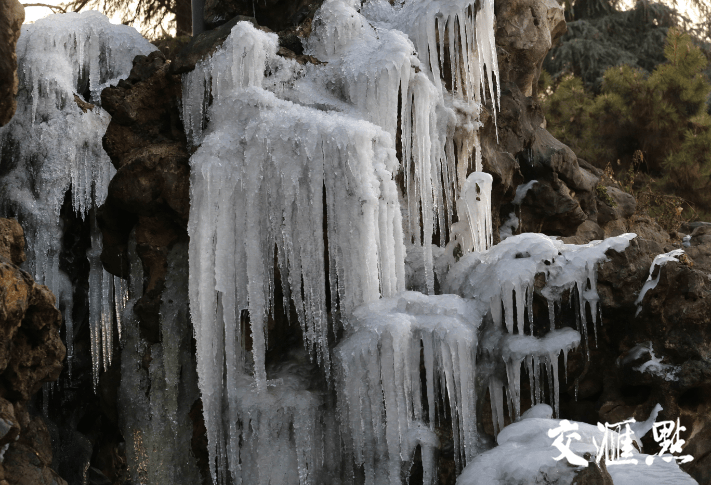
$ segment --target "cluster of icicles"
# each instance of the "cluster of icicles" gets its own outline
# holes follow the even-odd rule
[[[178,279],[189,264],[189,301],[197,348],[197,372],[208,441],[210,469],[214,483],[287,483],[354,482],[349,463],[366,484],[401,484],[403,467],[420,447],[425,484],[436,482],[437,422],[451,419],[457,465],[462,467],[478,453],[476,404],[489,388],[496,431],[503,427],[504,394],[512,420],[519,418],[521,364],[528,368],[533,403],[544,401],[543,373],[548,375],[548,397],[558,411],[558,358],[587,340],[587,311],[597,320],[596,267],[608,249],[622,250],[632,237],[628,234],[586,246],[570,246],[540,234],[512,236],[492,248],[491,197],[492,177],[483,172],[477,132],[483,102],[498,106],[498,72],[494,39],[493,0],[434,0],[393,6],[385,1],[326,0],[316,15],[305,50],[327,64],[304,66],[277,56],[278,38],[239,21],[222,47],[184,76],[182,116],[189,141],[196,149],[191,159],[191,197],[189,263],[176,256],[168,271]],[[27,230],[32,270],[57,294],[71,336],[72,284],[59,267],[62,227],[60,212],[66,192],[71,188],[73,209],[84,217],[103,202],[113,170],[100,142],[109,116],[98,107],[83,113],[73,98],[83,92],[93,103],[110,80],[127,76],[134,56],[154,49],[134,31],[110,24],[96,13],[58,17],[25,28],[20,46],[22,92],[17,117],[0,132],[0,157],[14,169],[0,179],[5,213],[17,215]],[[178,352],[187,325],[171,303],[186,300],[178,286],[167,289],[161,309],[162,344],[153,344],[148,388],[139,361],[145,348],[133,320],[126,330],[120,398],[128,413],[122,417],[134,478],[142,483],[173,483],[182,471],[164,464],[189,460],[163,443],[188,429],[179,389],[188,388],[190,357]],[[129,253],[132,276],[131,301],[127,301],[125,282],[102,271],[100,233],[94,221],[91,227],[89,292],[94,383],[111,358],[113,319],[130,318],[143,282],[133,240]],[[290,368],[266,374],[266,322],[275,305],[275,263],[278,267],[285,307],[294,306],[310,357],[320,365],[337,394],[336,413]],[[541,293],[549,302],[550,325],[545,338],[533,337],[532,301],[535,275],[543,273],[547,282]],[[429,295],[405,291],[405,248],[421,248],[424,288]],[[438,284],[448,295],[436,295],[432,237],[437,232],[450,238]],[[566,292],[577,309],[579,331],[555,326],[555,313]],[[252,350],[246,353],[245,315],[248,311]],[[393,178],[403,171],[404,194]],[[466,255],[455,262],[454,245]],[[488,325],[487,342],[477,340]]]
[[[326,440],[332,440],[321,416],[304,426],[303,420],[319,402],[303,387],[286,388],[265,369],[266,320],[274,304],[274,263],[278,266],[285,307],[294,304],[307,348],[336,390],[343,459],[360,469],[366,484],[402,483],[402,467],[420,446],[425,483],[435,483],[436,421],[445,416],[452,419],[457,463],[461,467],[477,453],[476,383],[477,331],[487,314],[512,337],[528,338],[527,344],[511,340],[497,349],[507,362],[509,408],[518,411],[520,367],[526,361],[538,402],[544,399],[538,369],[543,362],[557,382],[557,357],[580,344],[580,334],[572,329],[557,330],[546,339],[514,334],[513,297],[517,303],[519,333],[523,333],[523,311],[530,306],[535,272],[546,272],[551,302],[561,301],[563,291],[577,289],[584,319],[586,303],[596,316],[595,267],[608,247],[626,247],[628,236],[597,246],[573,248],[545,236],[511,237],[509,245],[532,246],[526,257],[533,271],[516,276],[518,257],[491,247],[491,176],[482,172],[476,129],[486,90],[495,104],[498,93],[493,31],[493,2],[450,1],[410,2],[394,7],[383,1],[367,1],[361,6],[342,0],[327,0],[316,14],[305,51],[328,64],[304,66],[276,56],[278,38],[240,21],[220,49],[183,77],[183,120],[190,143],[198,147],[191,159],[190,270],[190,304],[197,344],[198,370],[213,481],[219,483],[228,473],[236,483],[269,483],[273,468],[254,466],[272,460],[263,440],[292,423],[296,449],[322,452],[297,457],[299,484],[317,483]],[[452,262],[451,295],[433,296],[435,283],[432,236],[436,229],[448,234],[456,205],[459,221],[452,228],[452,241],[484,263],[475,268],[468,261]],[[422,248],[425,286],[430,296],[405,290],[405,243]],[[491,374],[492,406],[498,427],[503,426],[503,381],[501,374]],[[464,275],[484,272],[491,268],[484,289],[468,290]],[[446,62],[457,66],[448,92],[440,76]],[[244,310],[249,312],[252,352],[244,352]],[[335,328],[342,321],[346,336],[334,350]],[[404,172],[405,195],[400,196],[393,175]],[[261,406],[259,421],[253,421],[251,406]],[[426,376],[424,389],[420,383],[421,353]],[[475,172],[467,176],[469,159],[474,161]],[[559,260],[549,271],[545,260]]]
[[[89,303],[94,386],[98,383],[99,371],[111,364],[115,318],[121,336],[120,316],[126,300],[126,289],[123,280],[106,273],[101,264],[102,239],[92,210],[100,206],[106,197],[109,183],[115,171],[102,146],[102,138],[111,117],[98,106],[101,89],[129,75],[134,56],[154,51],[154,47],[131,27],[112,25],[107,18],[95,11],[80,14],[55,15],[24,26],[17,45],[19,85],[18,109],[11,122],[0,130],[0,165],[10,168],[0,178],[0,213],[18,218],[25,231],[28,248],[28,268],[38,282],[47,285],[55,295],[66,326],[66,343],[70,376],[73,352],[73,332],[74,282],[60,265],[62,242],[66,231],[60,212],[67,193],[71,191],[71,208],[83,219],[90,217],[91,233],[89,289]],[[83,94],[95,107],[79,106]]]

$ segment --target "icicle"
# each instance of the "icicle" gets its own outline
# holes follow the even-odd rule
[[[454,432],[455,460],[464,464],[473,457],[476,447],[476,420],[473,390],[475,381],[476,329],[480,322],[481,312],[473,302],[468,302],[452,295],[427,296],[414,292],[406,292],[395,298],[384,299],[362,307],[355,312],[348,335],[335,349],[339,415],[350,418],[342,420],[343,437],[351,437],[347,446],[353,450],[357,464],[371,470],[373,475],[385,477],[388,483],[401,483],[400,470],[403,460],[409,457],[414,444],[405,437],[422,429],[435,430],[435,407],[445,404],[436,399],[438,386],[449,400]],[[419,381],[419,366],[424,364],[429,417],[426,425],[417,410],[424,397]],[[423,470],[427,477],[435,477],[433,467]],[[386,453],[380,453],[377,443],[387,443]],[[372,396],[364,409],[362,395]],[[423,361],[421,364],[419,342],[422,342]]]
[[[11,167],[10,172],[0,177],[1,213],[14,213],[24,227],[28,250],[27,266],[38,282],[47,285],[57,298],[57,305],[64,309],[68,368],[71,378],[73,358],[73,283],[59,267],[59,256],[65,229],[60,214],[66,193],[71,190],[71,207],[82,219],[104,202],[110,180],[115,171],[102,146],[102,137],[111,118],[100,106],[100,93],[103,88],[129,75],[135,56],[157,50],[132,27],[110,24],[108,17],[92,12],[53,15],[24,26],[17,46],[20,84],[17,113],[8,125],[0,129],[0,145],[13,144],[13,154],[6,150],[1,156],[0,165]],[[100,235],[92,229],[92,247],[90,251],[90,328],[94,386],[102,365],[106,368],[111,362],[113,314],[110,276],[102,270],[100,259]],[[83,112],[74,98],[89,91],[95,108]]]
[[[580,345],[581,337],[578,332],[568,327],[557,330],[551,331],[541,338],[524,335],[506,335],[502,349],[502,356],[506,365],[509,395],[513,402],[513,420],[518,420],[520,416],[520,373],[521,363],[525,361],[532,388],[532,400],[533,404],[542,402],[544,398],[544,390],[542,381],[541,368],[548,374],[549,397],[558,416],[559,388],[558,383],[557,356],[561,351],[565,354]]]
[[[494,430],[495,437],[504,427],[504,411],[503,388],[503,383],[497,378],[499,377],[491,376],[489,383],[489,389],[492,415],[492,419]]]

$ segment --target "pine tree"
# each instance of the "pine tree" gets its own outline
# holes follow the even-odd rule
[[[165,21],[171,21],[176,29],[176,36],[192,35],[192,23],[191,0],[68,0],[64,6],[66,10],[76,12],[91,9],[96,9],[109,16],[119,12],[122,16],[122,23],[134,26],[138,30],[151,37],[166,35],[162,25]]]
[[[566,74],[573,74],[582,79],[586,87],[596,93],[600,92],[603,75],[608,68],[624,64],[632,66],[651,72],[656,66],[664,61],[663,48],[668,28],[677,25],[679,19],[675,10],[663,4],[638,1],[633,9],[626,11],[618,11],[616,0],[576,0],[567,3],[566,15],[568,23],[568,31],[545,59],[543,67],[556,81]]]
[[[694,204],[702,212],[711,213],[711,196],[708,192],[711,169],[711,117],[706,110],[706,102],[711,92],[711,84],[703,73],[707,63],[706,57],[693,42],[691,36],[676,28],[669,28],[664,53],[667,62],[658,65],[650,75],[641,68],[624,65],[610,68],[604,73],[599,96],[585,90],[582,79],[568,76],[544,101],[549,130],[563,142],[570,145],[581,157],[602,168],[611,163],[618,172],[626,172],[635,160],[642,163],[639,168],[657,181],[656,190],[673,192]]]

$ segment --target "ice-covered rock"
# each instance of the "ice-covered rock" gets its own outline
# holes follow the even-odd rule
[[[644,297],[648,291],[655,288],[659,281],[661,269],[665,264],[671,261],[675,261],[678,262],[681,255],[685,253],[684,249],[676,249],[666,253],[657,255],[654,259],[650,267],[648,278],[643,286],[635,303],[637,306],[636,317],[642,310],[642,305]],[[656,277],[654,275],[656,271]]]
[[[348,335],[334,350],[337,367],[336,383],[340,421],[346,447],[356,463],[365,469],[366,484],[401,484],[401,465],[411,460],[416,447],[420,445],[425,483],[435,483],[434,448],[438,442],[435,433],[436,420],[448,400],[453,425],[455,458],[458,465],[470,461],[477,451],[476,407],[475,385],[476,373],[477,331],[483,315],[476,302],[453,295],[428,296],[417,292],[406,292],[390,298],[386,298],[359,308],[348,323]],[[424,368],[424,388],[421,383],[421,367]]]
[[[129,75],[134,56],[151,52],[156,48],[129,26],[110,24],[109,19],[96,11],[51,16],[24,26],[17,48],[19,63],[19,89],[17,113],[9,124],[0,129],[0,162],[4,168],[0,183],[0,212],[18,217],[25,230],[28,246],[28,268],[37,281],[50,287],[63,314],[67,330],[68,361],[70,366],[73,352],[73,284],[59,266],[63,229],[60,214],[66,194],[71,192],[71,208],[83,218],[104,202],[110,180],[115,171],[102,147],[102,137],[111,117],[98,106],[101,89]],[[98,258],[101,251],[101,239],[92,217],[92,238],[90,288],[90,315],[95,384],[102,361],[105,368],[111,361],[114,284],[113,277],[104,271]]]
[[[604,441],[619,442],[621,436],[614,430],[605,431],[594,425],[564,420],[536,418],[531,417],[512,424],[503,429],[497,438],[498,446],[475,457],[458,478],[457,485],[500,485],[544,483],[551,480],[559,484],[572,484],[583,468],[594,466],[598,453],[596,444],[601,446]],[[614,484],[661,483],[679,485],[692,485],[697,483],[673,461],[667,462],[658,457],[649,465],[645,463],[648,456],[631,447],[629,459],[637,462],[606,466]],[[563,437],[559,447],[554,446],[555,439]],[[570,449],[569,455],[564,457],[562,448]],[[573,465],[570,460],[581,462]]]
[[[512,335],[517,327],[519,335],[524,333],[526,319],[532,325],[532,298],[536,274],[545,275],[545,286],[540,292],[548,301],[550,325],[550,331],[555,329],[556,306],[561,304],[564,292],[573,290],[578,326],[585,342],[587,338],[587,306],[590,311],[595,329],[598,317],[598,296],[596,288],[596,273],[598,263],[606,260],[605,252],[610,249],[623,251],[636,235],[626,234],[583,245],[566,244],[552,237],[532,232],[510,237],[487,251],[470,253],[452,266],[444,286],[445,291],[488,302],[494,322],[498,325],[505,325],[507,332]]]

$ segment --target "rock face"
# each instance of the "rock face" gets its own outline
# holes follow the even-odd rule
[[[289,29],[303,23],[308,16],[312,16],[315,11],[322,2],[314,2],[307,0],[271,0],[256,2],[244,0],[231,0],[227,1],[217,0],[205,0],[204,15],[206,28],[212,29],[239,15],[254,17],[259,24],[267,26],[273,30],[278,31]]]
[[[26,408],[27,403],[40,388],[42,383],[56,380],[61,372],[66,350],[60,338],[61,315],[55,306],[55,298],[46,286],[36,284],[29,275],[18,267],[24,260],[24,237],[17,221],[0,219],[0,447],[9,445],[0,464],[0,485],[61,484],[66,484],[51,468],[52,460],[52,449],[49,432],[40,417],[31,417]]]
[[[681,246],[650,218],[638,212],[635,199],[550,134],[535,95],[543,57],[566,29],[561,8],[555,0],[496,0],[498,48],[502,103],[495,122],[491,105],[480,136],[485,170],[494,176],[492,200],[495,242],[499,240],[498,229],[513,213],[520,222],[515,232],[541,232],[564,237],[566,242],[582,244],[631,231],[639,235],[624,253],[609,253],[610,261],[600,267],[598,283],[603,320],[588,361],[581,352],[568,361],[569,384],[561,383],[561,411],[564,416],[589,423],[616,422],[633,416],[644,421],[658,402],[664,407],[658,420],[681,420],[686,441],[684,452],[696,458],[683,468],[701,483],[711,483],[711,417],[711,326],[711,230],[703,226],[694,231],[686,261],[669,263],[659,270],[659,284],[645,295],[638,316],[636,300],[655,256]],[[170,64],[158,53],[137,57],[130,77],[102,93],[102,106],[113,116],[103,144],[117,170],[99,217],[104,239],[103,262],[107,271],[124,277],[128,272],[128,237],[134,230],[138,253],[146,273],[143,295],[135,307],[142,338],[153,344],[161,342],[159,318],[161,300],[166,288],[167,258],[172,248],[187,241],[186,227],[189,209],[189,152],[179,115],[180,77],[224,40],[235,15],[252,15],[252,21],[277,32],[282,46],[296,52],[299,36],[308,35],[312,4],[274,0],[263,2],[208,2],[205,7],[208,26],[223,26],[203,34]],[[199,401],[195,402],[191,415],[194,425],[193,452],[206,472],[206,442]],[[288,333],[272,338],[280,322],[270,322],[270,345],[279,345],[273,352],[281,352],[301,339]],[[453,460],[448,457],[443,439],[440,483],[454,483]],[[654,358],[673,368],[675,379],[648,365],[643,373],[637,369]],[[643,442],[646,453],[657,453],[658,447],[648,436]],[[610,483],[599,477],[590,477],[589,483]],[[534,317],[548,319],[545,307]],[[151,357],[148,353],[144,359],[148,367]]]
[[[25,17],[24,8],[18,0],[0,0],[0,126],[6,125],[15,113],[16,105],[15,97],[18,89],[16,44],[20,34],[20,30]]]
[[[102,92],[102,105],[113,117],[104,139],[104,146],[118,172],[109,185],[109,194],[99,213],[99,221],[104,237],[102,260],[106,269],[114,274],[126,277],[128,273],[126,250],[130,231],[135,227],[138,253],[144,264],[148,281],[144,296],[134,308],[141,321],[143,336],[151,342],[158,342],[158,314],[167,266],[167,250],[178,240],[187,238],[186,230],[189,208],[189,155],[178,110],[178,101],[180,97],[180,76],[169,73],[170,65],[159,51],[150,55],[137,57],[130,78]]]

